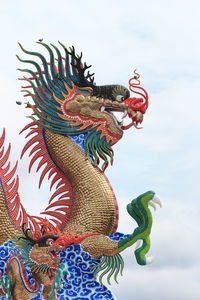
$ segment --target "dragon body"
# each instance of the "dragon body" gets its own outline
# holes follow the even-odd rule
[[[33,112],[29,117],[32,121],[21,131],[26,133],[27,141],[22,151],[22,158],[28,151],[31,158],[29,172],[35,162],[40,173],[39,187],[47,176],[50,182],[50,189],[55,188],[44,212],[38,217],[28,215],[21,203],[18,192],[19,180],[15,175],[17,164],[11,171],[9,163],[10,145],[7,151],[4,150],[5,130],[0,140],[0,226],[1,230],[0,243],[4,243],[12,238],[14,245],[7,261],[7,274],[2,277],[2,290],[11,295],[12,299],[36,299],[37,293],[41,293],[41,284],[44,298],[54,299],[58,296],[57,289],[62,287],[60,278],[66,275],[66,269],[72,266],[71,258],[60,262],[57,252],[62,253],[74,244],[78,244],[78,251],[83,251],[82,257],[89,255],[88,261],[91,280],[99,284],[95,279],[98,273],[103,271],[99,278],[101,284],[103,275],[108,274],[108,283],[112,274],[116,276],[122,268],[123,261],[119,253],[136,242],[141,240],[141,244],[135,252],[137,262],[142,265],[149,263],[152,259],[145,258],[150,246],[149,236],[152,224],[152,218],[149,205],[155,207],[155,203],[160,204],[154,192],[150,191],[134,199],[127,207],[128,213],[137,223],[138,227],[129,235],[120,235],[116,233],[118,222],[118,208],[116,198],[109,182],[104,173],[109,163],[113,164],[113,153],[112,146],[122,138],[124,130],[128,129],[133,126],[138,128],[148,107],[148,94],[140,85],[139,76],[136,72],[129,82],[130,90],[141,97],[131,97],[128,89],[120,85],[113,85],[97,86],[94,82],[93,74],[85,73],[90,66],[82,62],[82,55],[76,55],[73,47],[68,50],[64,45],[60,43],[65,53],[63,57],[58,47],[39,42],[49,53],[49,61],[40,53],[25,50],[20,44],[22,51],[31,57],[38,57],[42,63],[42,67],[35,60],[18,58],[21,62],[34,66],[35,70],[27,69],[19,69],[26,75],[21,79],[29,84],[22,87],[26,97],[32,98],[32,102],[27,102],[25,106]],[[27,280],[23,268],[23,264],[29,267],[35,281],[35,286],[37,291],[28,289],[26,285]],[[121,112],[124,119],[127,115],[131,122],[126,126],[116,118],[114,112]],[[105,299],[114,299],[109,291]],[[96,299],[93,292],[86,299]],[[84,291],[85,282],[79,284]],[[41,215],[49,216],[49,221]],[[75,248],[71,247],[70,251],[74,252]],[[75,265],[79,268],[76,260]]]

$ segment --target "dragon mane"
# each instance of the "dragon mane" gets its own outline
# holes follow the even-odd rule
[[[104,162],[102,166],[103,171],[107,166],[110,158],[111,165],[113,160],[113,151],[111,148],[111,142],[107,140],[105,136],[102,136],[101,128],[99,123],[97,124],[87,126],[80,121],[79,123],[74,120],[65,120],[61,107],[66,99],[70,99],[75,94],[83,94],[87,96],[93,90],[97,93],[99,89],[94,83],[94,76],[88,71],[86,76],[85,71],[91,67],[86,64],[81,62],[82,52],[80,56],[76,55],[74,47],[70,48],[70,52],[61,42],[60,44],[63,48],[65,52],[65,57],[62,57],[61,53],[55,45],[51,44],[52,48],[46,44],[41,42],[37,42],[48,50],[50,57],[50,62],[48,63],[44,56],[37,52],[31,52],[24,49],[21,44],[19,44],[23,52],[29,55],[38,57],[41,60],[43,68],[36,62],[32,60],[24,60],[17,56],[18,59],[22,62],[32,64],[37,69],[37,73],[29,69],[17,69],[23,72],[30,74],[32,77],[24,77],[20,79],[29,83],[29,86],[23,86],[22,92],[26,92],[25,96],[29,96],[33,99],[34,105],[27,103],[27,107],[32,109],[33,115],[29,116],[34,122],[45,128],[57,133],[71,137],[74,140],[78,139],[82,136],[82,147],[86,153],[86,155],[92,159],[94,165],[98,165],[101,158]],[[57,58],[55,58],[52,49],[56,50]],[[32,87],[34,94],[29,90],[27,90]]]
[[[25,265],[30,267],[32,271],[45,273],[47,272],[51,272],[51,269],[46,263],[38,264],[31,259],[30,257],[30,253],[34,245],[39,244],[41,248],[42,247],[45,247],[45,241],[49,238],[56,240],[59,236],[55,234],[47,235],[43,229],[43,227],[41,227],[41,233],[42,235],[39,239],[35,238],[33,233],[30,228],[25,228],[25,224],[23,224],[22,227],[23,234],[22,236],[22,232],[20,232],[14,236],[12,240],[14,243],[12,245],[16,252],[22,259]]]

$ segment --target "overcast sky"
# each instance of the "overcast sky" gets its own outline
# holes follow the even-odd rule
[[[27,112],[23,106],[17,106],[14,101],[24,101],[20,92],[20,83],[17,79],[21,75],[16,69],[24,66],[16,60],[15,53],[22,54],[16,42],[21,42],[26,49],[41,51],[41,47],[34,43],[39,39],[56,44],[59,39],[67,46],[75,45],[77,52],[83,51],[84,57],[88,64],[92,63],[96,84],[108,84],[115,83],[127,85],[135,67],[140,72],[142,84],[148,91],[150,98],[150,105],[145,117],[142,130],[131,129],[125,132],[123,139],[115,147],[115,164],[107,171],[107,175],[116,193],[120,207],[120,222],[119,231],[126,233],[132,232],[134,225],[127,213],[125,207],[136,196],[150,189],[155,191],[163,201],[163,208],[153,212],[154,221],[150,254],[155,256],[154,264],[144,267],[138,266],[135,260],[133,248],[126,250],[123,256],[125,260],[125,271],[118,286],[113,284],[113,290],[120,300],[140,299],[145,300],[200,300],[199,223],[200,206],[199,201],[199,168],[200,164],[199,153],[200,144],[199,140],[200,124],[199,120],[200,96],[200,20],[199,16],[200,6],[199,1],[169,0],[136,1],[132,0],[84,0],[70,1],[66,0],[48,1],[5,1],[1,0],[0,24],[1,38],[0,82],[1,86],[1,128],[5,127],[7,132],[7,141],[12,141],[12,162],[18,159],[21,148],[24,142],[24,136],[18,136],[18,132],[27,122],[26,116]],[[27,177],[27,163],[24,159],[19,168],[21,198],[29,213],[37,213],[37,209],[43,209],[49,196],[45,188],[37,192],[37,180],[35,174]]]

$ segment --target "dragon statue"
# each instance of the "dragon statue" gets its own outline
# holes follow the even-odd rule
[[[123,267],[122,251],[136,243],[135,257],[140,266],[152,262],[152,257],[145,257],[150,247],[150,235],[152,223],[152,217],[149,206],[155,207],[162,204],[153,191],[149,191],[135,198],[127,207],[128,214],[136,221],[137,226],[130,235],[116,232],[118,224],[118,206],[113,190],[104,172],[108,165],[113,163],[113,151],[112,146],[122,138],[124,131],[132,127],[138,128],[148,107],[148,95],[145,89],[140,86],[139,74],[135,72],[133,77],[129,81],[129,90],[121,85],[107,85],[99,86],[95,84],[93,75],[87,70],[91,67],[82,62],[82,53],[77,56],[74,47],[66,48],[63,44],[59,43],[63,52],[55,45],[38,42],[48,54],[48,60],[41,53],[28,51],[20,44],[20,48],[29,57],[25,59],[17,58],[26,65],[32,65],[34,69],[19,69],[25,75],[20,79],[26,83],[22,87],[25,97],[30,97],[31,101],[26,103],[26,108],[31,112],[29,116],[30,121],[21,132],[26,132],[27,141],[21,153],[21,159],[28,151],[30,159],[29,172],[34,164],[37,164],[37,172],[40,171],[39,188],[42,184],[45,177],[49,179],[51,194],[49,202],[45,210],[38,216],[32,216],[27,213],[21,202],[18,191],[20,179],[16,176],[17,164],[11,170],[9,160],[11,145],[5,151],[5,129],[0,139],[0,285],[1,299],[74,299],[78,300],[111,299],[116,299],[112,293],[103,283],[102,279],[106,274],[108,285],[112,276],[117,280],[118,272],[122,273]],[[115,112],[122,112],[122,119],[129,118],[129,124],[125,125],[116,117]],[[138,95],[140,97],[131,97],[130,91]]]

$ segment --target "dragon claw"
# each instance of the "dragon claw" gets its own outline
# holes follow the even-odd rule
[[[150,200],[149,203],[150,206],[154,208],[155,212],[156,210],[156,206],[154,202],[152,201],[154,200]]]
[[[159,196],[158,198],[155,194],[154,196],[150,202],[154,204],[154,205],[157,204],[161,207],[162,207],[162,203],[160,199],[159,200]],[[151,204],[150,203],[150,205],[151,205]]]
[[[135,249],[137,249],[141,246],[142,242],[142,239],[138,239],[136,242]]]
[[[138,227],[134,231],[134,232],[127,237],[123,239],[118,242],[118,247],[120,252],[134,244],[135,244],[135,256],[138,264],[143,265],[151,264],[155,258],[153,256],[145,257],[150,248],[150,236],[153,219],[152,214],[149,208],[151,205],[156,211],[157,205],[162,206],[161,200],[156,196],[154,191],[149,191],[140,195],[136,198],[131,201],[127,206],[127,210],[129,214],[137,223]]]
[[[154,260],[154,256],[150,256],[146,258],[146,264],[151,264]]]

